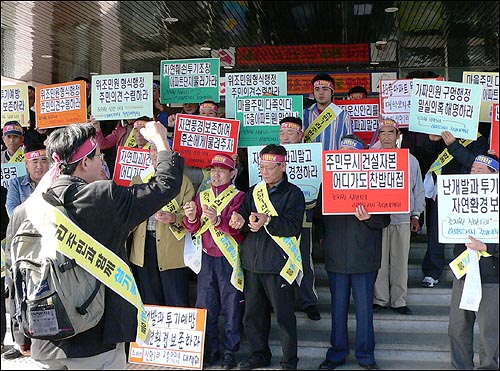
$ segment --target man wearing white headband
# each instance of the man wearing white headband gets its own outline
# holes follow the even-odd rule
[[[410,214],[391,214],[391,224],[383,229],[382,246],[382,260],[375,284],[375,293],[373,311],[378,312],[389,307],[400,314],[409,315],[411,311],[407,304],[408,261],[411,232],[415,233],[420,229],[419,217],[425,208],[425,193],[418,160],[409,152],[409,172],[404,175],[409,178],[409,184]],[[378,134],[382,149],[396,149],[400,133],[399,126],[393,119],[380,119]]]
[[[311,81],[312,85],[314,98],[316,102],[311,107],[304,109],[304,128],[306,135],[306,142],[307,140],[309,127],[312,127],[318,117],[326,108],[330,108],[338,115],[327,126],[323,126],[319,129],[320,133],[312,141],[323,143],[323,150],[335,150],[339,149],[340,140],[344,136],[353,133],[351,119],[348,113],[333,103],[335,86],[335,80],[328,74],[321,73],[315,76]]]
[[[294,308],[294,290],[295,280],[299,285],[302,278],[302,258],[297,240],[300,236],[305,207],[305,199],[301,189],[289,182],[286,175],[286,149],[282,146],[272,144],[263,148],[260,153],[260,169],[263,180],[250,188],[247,192],[239,213],[234,212],[229,225],[237,229],[241,229],[246,236],[240,248],[245,281],[244,291],[245,301],[245,310],[243,322],[246,337],[250,347],[250,358],[239,363],[239,369],[246,370],[269,366],[272,355],[268,344],[269,338],[272,307],[280,329],[279,333],[282,349],[281,369],[297,369],[297,329]]]
[[[455,369],[464,370],[480,369],[499,370],[498,360],[499,338],[499,318],[498,314],[499,302],[499,247],[498,240],[494,243],[485,243],[469,235],[470,242],[465,244],[456,244],[454,250],[455,258],[459,256],[468,248],[477,251],[481,254],[479,258],[479,266],[481,294],[481,299],[477,312],[469,310],[460,309],[460,304],[467,274],[459,280],[453,275],[453,286],[451,298],[448,333],[450,341],[451,363]],[[497,156],[488,154],[476,156],[469,174],[499,174],[499,160]],[[477,346],[480,350],[479,365],[474,366],[474,350]],[[479,330],[479,334],[475,334],[475,325]],[[498,187],[496,194],[498,198]]]
[[[125,342],[137,341],[136,334],[148,327],[138,327],[138,309],[143,312],[142,303],[132,304],[117,292],[121,289],[112,285],[128,267],[127,251],[124,247],[131,230],[172,200],[181,188],[184,160],[176,153],[172,152],[166,138],[166,128],[159,122],[149,121],[141,131],[147,141],[154,141],[158,150],[158,162],[155,175],[150,182],[127,187],[119,186],[111,180],[101,180],[102,152],[96,140],[96,130],[92,124],[74,124],[60,128],[51,133],[47,145],[47,155],[55,163],[39,184],[36,191],[27,202],[16,208],[8,228],[6,246],[12,246],[12,239],[27,217],[26,203],[30,201],[44,203],[39,213],[53,213],[53,208],[45,200],[51,196],[63,204],[70,219],[74,222],[76,233],[89,235],[95,243],[94,247],[115,260],[111,266],[101,262],[91,267],[98,269],[109,268],[110,272],[99,277],[94,272],[88,271],[105,284],[105,306],[103,315],[96,326],[63,340],[55,341],[32,339],[31,356],[43,369],[126,369]],[[127,278],[128,290],[135,285],[131,272]],[[19,252],[13,251],[9,256],[17,256]],[[43,182],[48,179],[48,188]],[[44,192],[43,199],[38,192]],[[146,312],[139,319],[146,318]]]

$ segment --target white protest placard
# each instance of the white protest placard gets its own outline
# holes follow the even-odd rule
[[[118,148],[115,166],[112,180],[113,179],[116,184],[123,186],[129,186],[131,181],[136,175],[140,175],[152,165],[150,155],[148,149],[131,148],[122,146],[119,146]]]
[[[499,103],[499,72],[476,72],[464,71],[462,82],[465,83],[482,85],[483,89],[481,98],[480,121],[485,122],[490,122],[492,118],[492,106]]]
[[[322,179],[321,177],[322,161],[322,143],[298,143],[296,144],[287,144],[283,145],[287,151],[286,161],[287,165],[286,170],[287,175],[290,182],[298,186],[302,190],[307,204],[317,199]],[[254,185],[262,180],[261,174],[259,168],[259,153],[265,146],[250,146],[248,149],[248,163],[249,185]]]
[[[279,122],[286,117],[299,117],[302,121],[303,111],[303,100],[302,96],[297,95],[289,96],[272,96],[250,97],[237,97],[236,102],[236,119],[240,121],[240,127],[239,146],[241,147],[261,145],[279,142],[280,125]]]
[[[162,306],[148,305],[144,305],[149,321],[150,335],[147,342],[142,346],[134,342],[130,343],[129,363],[147,364],[172,367],[178,369],[190,369],[201,370],[203,366],[203,356],[205,336],[206,316],[207,309]]]
[[[7,121],[18,121],[21,126],[28,127],[30,118],[29,112],[30,108],[29,105],[28,88],[28,84],[18,84],[20,85],[6,86],[1,86],[1,122],[2,128]]]
[[[411,102],[410,123],[409,130],[421,133],[439,135],[444,131],[450,131],[456,138],[476,140],[478,128],[482,86],[475,84],[468,84],[445,81],[437,81],[426,79],[414,79],[411,97]]]
[[[462,174],[458,175],[437,175],[438,221],[439,243],[467,243],[471,241],[467,237],[471,236],[485,243],[499,243],[499,203],[498,174]]]
[[[105,120],[132,119],[138,118],[144,116],[153,117],[153,100],[152,91],[153,72],[146,72],[144,73],[130,73],[111,75],[96,75],[92,76],[91,113],[97,121]]]
[[[287,72],[250,72],[248,73],[229,73],[225,75],[226,79],[226,99],[225,106],[227,118],[236,118],[236,97],[244,97],[268,95],[283,96],[287,95]]]

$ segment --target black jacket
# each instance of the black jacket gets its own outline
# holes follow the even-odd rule
[[[322,215],[322,192],[320,191],[314,214],[314,224],[320,232],[320,237],[322,240],[322,248],[324,256],[326,271],[345,274],[357,274],[373,272],[378,270],[381,264],[382,244],[382,229],[390,224],[390,214],[373,214],[370,219],[364,221],[359,221],[355,215]]]
[[[249,221],[249,216],[252,211],[257,212],[253,197],[254,184],[247,192],[239,213],[245,218],[245,225],[242,230],[246,237],[240,248],[242,267],[255,273],[272,273],[279,274],[287,260],[287,256],[278,244],[269,236],[264,227],[255,233],[250,231],[247,225]],[[285,175],[285,179],[278,185],[276,190],[269,195],[270,200],[279,216],[272,217],[267,229],[272,235],[286,237],[299,237],[303,220],[305,208],[305,200],[302,191],[296,186],[288,181]]]
[[[126,240],[131,230],[157,211],[177,195],[181,187],[184,162],[182,156],[161,150],[158,154],[158,167],[154,178],[148,183],[124,187],[116,185],[113,181],[98,181],[88,184],[70,176],[59,176],[50,189],[65,203],[65,207],[72,220],[81,228],[128,263],[125,247]],[[38,360],[89,357],[114,349],[117,343],[135,341],[137,329],[137,311],[134,306],[106,286],[105,301],[105,311],[101,320],[96,327],[67,339],[55,342],[33,339],[31,350],[33,359]],[[7,244],[25,217],[24,203],[15,210],[7,232]],[[68,187],[71,183],[76,183],[76,186]]]
[[[452,160],[442,168],[442,175],[451,174],[469,174],[476,155],[485,154],[489,148],[488,142],[483,135],[481,136],[465,147],[459,143],[459,139],[455,140],[448,148],[449,153],[454,156]],[[425,144],[425,149],[434,159],[431,164],[435,161],[441,152],[447,147],[443,140],[435,141],[430,141],[427,136]]]

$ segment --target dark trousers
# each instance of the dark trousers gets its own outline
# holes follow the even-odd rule
[[[438,242],[438,201],[436,197],[436,200],[426,199],[430,203],[429,212],[429,222],[427,231],[428,235],[428,240],[427,249],[422,264],[422,269],[424,276],[429,276],[435,279],[439,279],[444,269],[445,263],[445,244]]]
[[[300,250],[302,258],[303,272],[303,277],[300,285],[298,288],[298,292],[300,300],[300,308],[303,310],[309,306],[318,304],[318,296],[315,287],[315,276],[312,257],[312,241],[311,228],[302,228],[301,233],[300,246]]]
[[[198,275],[197,286],[197,295],[196,308],[207,308],[206,335],[205,348],[207,353],[213,354],[219,350],[218,329],[219,315],[222,309],[224,319],[224,336],[223,343],[225,351],[235,352],[239,350],[242,331],[243,303],[243,293],[239,291],[232,285],[230,281],[233,268],[225,257],[213,257],[203,253],[202,256],[202,266]]]
[[[338,362],[347,358],[349,352],[348,339],[348,310],[350,302],[351,288],[355,307],[356,320],[355,354],[360,364],[370,364],[375,362],[374,353],[375,343],[373,323],[373,313],[374,285],[376,278],[377,272],[372,272],[360,274],[344,274],[331,272],[327,272],[329,277],[329,283],[331,296],[332,319],[330,340],[331,346],[327,352],[326,359],[334,362]]]
[[[5,277],[1,277],[1,284],[0,288],[1,300],[1,307],[0,305],[1,313],[1,343],[3,346],[6,333],[7,326],[6,323],[6,298],[5,291],[6,293],[5,284]]]
[[[146,235],[145,248],[144,267],[135,266],[138,279],[138,284],[142,299],[144,304],[185,307],[189,307],[189,269],[188,267],[159,271],[158,265],[156,239],[149,231]]]
[[[19,323],[16,318],[17,311],[15,301],[15,292],[14,285],[12,280],[8,280],[8,285],[9,297],[8,299],[11,329],[12,338],[22,351],[26,351],[30,349],[31,345],[31,339],[28,337],[26,337],[20,327]]]
[[[273,308],[279,328],[279,335],[281,343],[283,357],[281,363],[282,366],[296,367],[298,362],[297,351],[297,330],[296,319],[294,311],[294,293],[293,286],[289,285],[279,274],[261,274],[245,270],[245,285],[244,289],[245,299],[245,313],[243,321],[245,334],[250,347],[251,356],[259,359],[267,363],[270,362],[272,355],[269,346],[268,341],[271,323],[271,307]]]

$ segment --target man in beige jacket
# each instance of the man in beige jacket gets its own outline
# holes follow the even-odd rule
[[[182,221],[184,214],[183,206],[194,198],[195,191],[191,182],[187,176],[183,174],[183,179],[180,191],[172,201],[137,227],[133,233],[129,259],[138,283],[139,290],[144,304],[189,307],[189,284],[190,270],[184,263],[184,237],[185,233]],[[150,155],[153,167],[156,167],[157,152],[155,144],[151,142],[150,149]],[[133,179],[131,184],[146,182],[150,179],[143,180],[139,174]]]

